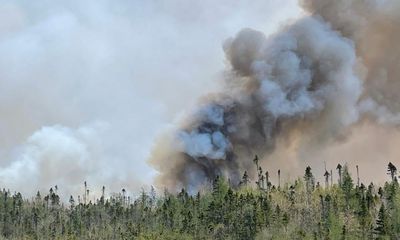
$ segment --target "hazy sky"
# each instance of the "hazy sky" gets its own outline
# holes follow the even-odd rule
[[[143,185],[150,183],[155,173],[146,163],[156,137],[168,128],[205,93],[218,89],[225,62],[222,46],[224,40],[235,35],[240,29],[248,27],[263,31],[268,35],[284,24],[302,14],[295,0],[286,1],[274,0],[233,1],[195,0],[103,0],[89,1],[71,0],[60,1],[44,0],[40,1],[21,0],[17,1],[0,1],[0,186],[32,195],[37,189],[46,190],[57,184],[63,193],[79,193],[85,180],[94,188],[100,189],[102,185],[117,191],[124,187],[132,191],[137,190]]]

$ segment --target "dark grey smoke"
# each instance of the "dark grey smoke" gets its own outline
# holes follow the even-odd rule
[[[224,91],[205,97],[201,103],[175,132],[161,139],[156,147],[151,161],[160,172],[159,183],[165,186],[195,188],[219,175],[229,178],[233,184],[237,184],[243,171],[252,169],[252,161],[254,154],[268,156],[275,148],[277,140],[296,132],[312,132],[314,137],[322,141],[337,137],[345,132],[347,127],[359,120],[358,102],[362,93],[362,81],[355,69],[358,63],[353,42],[332,29],[322,18],[311,16],[302,18],[274,35],[267,38],[263,33],[250,29],[244,29],[233,38],[226,41],[224,48],[230,68],[226,76]]]

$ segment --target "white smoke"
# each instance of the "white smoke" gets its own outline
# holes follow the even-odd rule
[[[200,133],[195,130],[189,133],[185,132],[180,133],[180,140],[184,145],[182,150],[187,152],[190,155],[196,157],[205,157],[213,159],[218,159],[225,158],[225,155],[228,150],[230,145],[228,141],[223,134],[219,131],[214,132],[210,134],[208,133]]]
[[[101,146],[99,133],[103,131],[105,126],[97,125],[99,126],[77,128],[76,130],[61,126],[45,127],[39,130],[29,137],[27,141],[16,150],[15,158],[8,167],[0,171],[1,182],[11,189],[18,189],[25,192],[35,191],[37,189],[28,189],[33,186],[48,186],[49,183],[59,186],[66,188],[61,190],[68,192],[79,192],[80,188],[74,189],[82,184],[81,180],[79,176],[87,176],[91,178],[102,178],[106,176],[107,169],[103,160],[97,158],[103,154],[93,154],[100,149],[92,149]],[[20,182],[30,183],[27,189],[21,189]],[[90,174],[91,171],[95,174]]]
[[[217,4],[213,1],[175,0],[166,2],[156,1],[118,1],[104,0],[43,1],[39,4],[32,1],[0,1],[0,140],[0,170],[1,186],[27,194],[34,194],[37,190],[46,191],[55,184],[63,194],[82,194],[83,182],[87,181],[91,191],[100,190],[104,184],[106,191],[118,191],[123,188],[134,191],[145,185],[151,184],[155,171],[144,162],[148,157],[155,138],[161,131],[169,127],[175,116],[192,104],[199,95],[218,86],[214,80],[224,65],[220,46],[222,41],[242,27],[251,26],[271,32],[277,28],[279,23],[300,13],[297,4],[267,3],[261,0],[249,2],[242,0],[233,2],[224,0]],[[216,133],[209,141],[218,141],[221,154],[228,145]],[[212,113],[218,122],[218,113]],[[279,7],[280,11],[270,11]]]

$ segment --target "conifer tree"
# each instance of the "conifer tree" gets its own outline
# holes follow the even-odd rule
[[[383,239],[388,233],[388,218],[384,204],[382,204],[380,208],[378,213],[378,217],[376,221],[375,233],[378,239]]]
[[[280,188],[281,184],[281,171],[279,168],[278,173],[278,188]]]
[[[242,177],[242,179],[240,183],[240,185],[247,186],[248,183],[250,182],[249,177],[246,170],[245,172],[244,170],[244,173]]]
[[[269,173],[267,170],[265,174],[266,183],[267,191],[271,190],[270,189],[271,183],[269,180]]]
[[[391,178],[393,182],[397,173],[397,169],[394,164],[393,164],[390,162],[389,161],[388,168],[388,173],[391,177]]]
[[[339,180],[338,179],[339,186],[341,186],[342,180],[342,165],[340,164],[338,164],[336,168],[338,170]]]
[[[308,166],[305,171],[304,178],[306,185],[306,189],[308,193],[309,195],[310,193],[310,192],[314,191],[315,185],[315,179],[311,171],[311,167],[309,166]]]
[[[328,188],[329,186],[329,180],[330,174],[326,169],[324,174],[325,180],[325,188]]]
[[[360,185],[359,171],[359,167],[360,166],[356,165],[357,180],[357,187],[361,186]]]
[[[342,190],[345,196],[345,200],[347,208],[349,207],[349,203],[351,196],[354,184],[350,174],[348,170],[347,164],[346,164],[343,169],[343,174],[342,172],[343,180],[341,187]]]

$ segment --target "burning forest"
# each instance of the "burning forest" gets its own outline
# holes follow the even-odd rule
[[[400,2],[396,0],[341,0],[255,1],[209,0],[130,1],[90,0],[46,1],[40,4],[18,0],[8,3],[0,2],[0,111],[0,239],[307,239],[400,239],[400,186],[398,180],[400,133]]]

